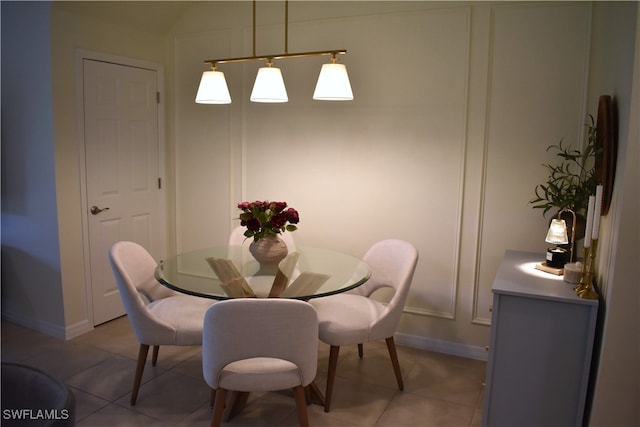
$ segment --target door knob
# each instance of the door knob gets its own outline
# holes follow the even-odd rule
[[[109,210],[109,207],[106,207],[101,209],[94,205],[95,206],[92,206],[90,210],[91,214],[96,215],[102,212],[102,211]]]

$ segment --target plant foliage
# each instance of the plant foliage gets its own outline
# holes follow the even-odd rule
[[[543,216],[554,207],[560,210],[564,208],[572,209],[575,213],[586,211],[589,196],[595,193],[597,182],[595,174],[595,157],[601,154],[596,143],[596,130],[593,117],[589,115],[590,122],[585,125],[587,129],[587,144],[582,151],[563,145],[563,139],[556,145],[552,145],[547,148],[547,152],[554,151],[561,161],[558,165],[542,164],[550,172],[546,184],[540,184],[535,187],[535,197],[530,201],[534,209],[543,209]]]

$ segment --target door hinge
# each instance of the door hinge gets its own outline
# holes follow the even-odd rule
[[[157,95],[157,104],[160,104],[160,93],[158,90]]]
[[[161,179],[162,178],[158,177],[158,189],[162,189],[162,184]]]

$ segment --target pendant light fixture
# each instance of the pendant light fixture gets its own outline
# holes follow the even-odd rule
[[[345,65],[336,63],[335,55],[332,55],[332,63],[323,65],[317,82],[313,96],[314,100],[342,101],[349,100],[353,100],[353,95],[349,79]]]
[[[272,67],[273,63],[268,61],[267,67],[261,67],[258,71],[250,98],[251,102],[274,103],[279,103],[288,102],[288,98],[281,71],[279,68]]]
[[[261,67],[258,71],[250,98],[251,102],[276,103],[288,102],[288,96],[280,68],[273,67],[273,60],[315,56],[331,56],[331,63],[323,64],[312,99],[333,101],[340,100],[353,100],[353,94],[345,65],[337,63],[336,56],[346,54],[347,50],[313,51],[315,52],[288,53],[288,0],[285,1],[285,53],[275,55],[257,56],[255,51],[256,41],[256,0],[253,0],[253,56],[235,58],[207,60],[203,62],[211,65],[211,70],[203,73],[196,97],[196,103],[211,104],[226,104],[231,103],[231,99],[223,72],[217,70],[217,65],[225,63],[257,61],[266,61],[266,67]]]
[[[217,71],[216,67],[212,67],[212,70],[203,72],[196,97],[196,103],[205,104],[227,104],[231,103],[231,99],[227,84],[224,75],[221,71]]]

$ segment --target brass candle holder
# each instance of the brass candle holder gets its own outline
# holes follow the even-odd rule
[[[597,240],[592,240],[590,248],[585,248],[585,260],[584,260],[582,276],[579,283],[573,288],[576,293],[580,298],[589,299],[598,299],[598,295],[593,288],[593,278],[594,274],[593,267],[594,255],[596,251]]]

